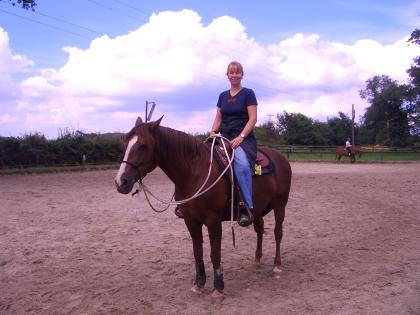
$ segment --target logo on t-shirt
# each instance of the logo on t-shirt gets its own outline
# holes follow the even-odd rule
[[[228,103],[232,103],[236,102],[236,98],[228,98],[227,102],[228,100]]]

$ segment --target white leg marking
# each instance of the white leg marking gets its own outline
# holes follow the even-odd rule
[[[274,273],[281,273],[282,271],[282,269],[277,266],[275,266],[273,270]]]

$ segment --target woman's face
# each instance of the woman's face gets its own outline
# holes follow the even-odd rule
[[[228,69],[227,74],[228,78],[232,85],[236,85],[240,84],[243,77],[243,73],[241,69],[237,66],[233,65],[230,65]]]

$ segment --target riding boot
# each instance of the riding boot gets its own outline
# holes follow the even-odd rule
[[[239,217],[238,224],[243,227],[246,227],[252,224],[254,219],[253,214],[253,209],[248,208],[246,204],[244,202],[242,207],[242,204],[239,208]]]
[[[179,218],[183,219],[184,218],[181,208],[178,206],[177,205],[174,211],[175,215]]]

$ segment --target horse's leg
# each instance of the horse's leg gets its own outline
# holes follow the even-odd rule
[[[223,300],[224,296],[223,292],[224,288],[223,271],[221,264],[221,250],[222,230],[222,226],[221,221],[217,221],[208,226],[208,230],[210,242],[211,253],[210,255],[213,266],[214,272],[214,288],[211,295],[214,301],[219,301]]]
[[[257,236],[257,245],[255,255],[255,262],[259,264],[262,257],[262,245],[263,239],[264,225],[264,221],[262,217],[263,216],[254,216],[254,231],[256,232]]]
[[[276,252],[275,256],[274,263],[275,266],[273,271],[276,272],[281,272],[280,268],[281,264],[280,246],[283,234],[283,223],[285,216],[285,209],[287,201],[287,197],[282,197],[273,202],[273,206],[275,218],[275,225],[274,232],[276,244]]]
[[[204,263],[203,258],[203,243],[202,224],[197,222],[189,222],[188,223],[186,219],[186,224],[192,238],[194,255],[196,266],[196,276],[193,287],[190,289],[195,293],[201,294],[204,286],[206,282],[206,276]]]

